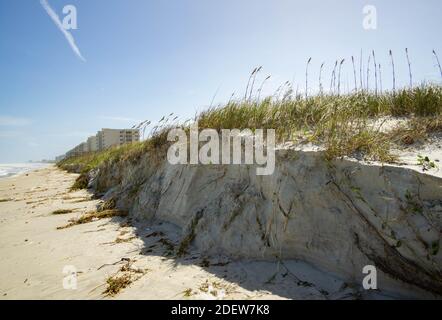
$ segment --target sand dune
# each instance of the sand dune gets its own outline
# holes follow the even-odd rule
[[[170,256],[170,248],[179,238],[176,228],[166,223],[148,225],[123,218],[107,218],[60,230],[56,228],[65,225],[69,219],[76,218],[87,212],[95,209],[100,200],[91,200],[91,195],[85,191],[69,192],[76,175],[63,172],[52,166],[23,175],[0,180],[0,236],[0,299],[101,299],[105,298],[132,299],[326,299],[385,298],[381,293],[372,293],[355,288],[332,276],[319,271],[305,263],[292,260],[273,262],[240,260],[235,262],[225,257],[203,257],[197,252],[191,252],[181,259]],[[103,293],[108,287],[107,281],[109,277],[130,279],[131,283],[114,295],[107,295]],[[55,210],[73,210],[65,214],[52,214]]]

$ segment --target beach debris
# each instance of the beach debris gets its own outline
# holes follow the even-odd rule
[[[135,236],[131,236],[133,237],[125,238],[117,237],[115,241],[115,243],[122,243],[129,242],[137,237]]]
[[[57,215],[71,213],[74,211],[71,209],[59,209],[52,212],[53,215]]]
[[[195,294],[191,288],[188,288],[182,292],[184,297],[189,297]]]
[[[110,277],[106,280],[107,286],[106,290],[102,293],[108,296],[114,296],[120,292],[123,289],[129,286],[133,281],[131,275],[132,274],[125,274],[121,276],[112,276]]]
[[[121,258],[123,259],[113,264],[117,264],[122,262],[126,262],[119,270],[115,275],[109,277],[106,281],[107,287],[103,293],[107,296],[114,296],[120,292],[123,289],[129,286],[130,284],[139,279],[149,270],[147,269],[135,268],[131,265],[136,261],[129,258]]]
[[[126,258],[124,257],[119,260],[113,263],[105,264],[104,264],[97,269],[98,270],[99,270],[104,267],[107,266],[115,265],[123,262],[130,262],[131,260],[130,258]]]
[[[202,292],[202,293],[208,295],[204,298],[209,299],[211,299],[211,296],[220,299],[224,298],[226,295],[235,292],[235,286],[231,284],[226,283],[222,281],[215,280],[209,281],[207,278],[206,281],[201,284],[198,289]]]
[[[115,198],[111,198],[103,202],[98,205],[97,210],[99,212],[107,210],[111,210],[116,208],[116,200]]]
[[[98,220],[105,218],[118,217],[125,217],[129,214],[127,213],[129,212],[116,209],[111,209],[113,210],[106,210],[98,212],[97,211],[89,212],[77,219],[73,219],[69,220],[71,222],[64,226],[57,227],[57,229],[63,229],[71,227],[75,225],[83,224]]]

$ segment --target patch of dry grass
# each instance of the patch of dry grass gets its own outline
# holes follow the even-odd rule
[[[53,215],[58,215],[71,213],[74,211],[71,209],[59,209],[52,212]]]
[[[184,297],[189,297],[195,294],[191,288],[189,288],[187,289],[182,292]]]
[[[118,294],[121,290],[129,286],[130,284],[139,279],[149,270],[147,269],[143,269],[131,267],[134,261],[127,258],[126,262],[119,270],[115,275],[109,277],[106,281],[107,287],[103,293],[104,294],[110,296],[114,296]]]
[[[212,295],[216,297],[221,291],[225,294],[229,294],[234,292],[234,286],[220,281],[214,280],[209,282],[208,278],[207,280],[200,285],[198,289],[202,292],[211,294]]]
[[[87,202],[93,200],[90,198],[83,198],[75,200],[74,200],[69,203],[78,203]]]
[[[89,212],[80,217],[81,218],[71,220],[67,225],[59,227],[56,228],[59,229],[63,229],[71,227],[76,225],[88,223],[92,221],[105,218],[116,217],[125,217],[129,214],[127,213],[129,212],[116,209],[111,209],[113,210],[109,210]]]
[[[70,191],[74,191],[84,189],[86,189],[89,181],[87,173],[81,173],[80,176],[77,177],[74,183],[70,189]]]
[[[136,238],[135,236],[131,236],[133,237],[125,238],[117,237],[115,241],[115,243],[124,243],[129,242]]]
[[[109,199],[100,204],[98,210],[96,211],[102,211],[111,210],[115,208],[116,206],[116,202],[115,198],[110,198],[112,199]]]
[[[389,140],[398,145],[405,145],[405,146],[413,144],[417,142],[423,142],[430,137],[433,133],[442,133],[442,114],[437,116],[427,117],[413,117],[408,120],[405,124],[398,126],[386,134]]]
[[[109,277],[106,281],[107,285],[107,287],[103,294],[111,296],[115,296],[117,294],[123,289],[129,286],[133,281],[131,274],[123,274],[125,275],[117,276],[113,276]]]

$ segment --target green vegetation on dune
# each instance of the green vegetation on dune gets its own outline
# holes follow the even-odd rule
[[[366,90],[344,95],[331,94],[320,94],[309,97],[298,95],[293,96],[290,90],[278,97],[269,97],[262,100],[258,98],[230,101],[224,106],[212,107],[196,116],[194,120],[198,122],[199,129],[209,128],[218,129],[275,129],[278,142],[292,141],[296,142],[300,140],[323,146],[325,150],[325,156],[329,159],[360,153],[366,159],[392,163],[397,159],[391,151],[391,146],[399,144],[411,144],[417,140],[424,139],[431,133],[442,131],[442,87],[438,85],[422,85],[422,86],[377,94]],[[104,151],[66,159],[57,164],[63,168],[80,165],[83,174],[105,162],[112,162],[124,159],[136,161],[143,154],[150,151],[153,156],[164,157],[168,130],[176,125],[163,123],[147,141],[111,148]],[[408,118],[407,122],[387,132],[380,129],[384,117],[399,117]],[[188,129],[188,124],[180,126]]]
[[[81,173],[86,173],[92,169],[96,168],[102,163],[106,161],[117,161],[126,155],[131,152],[141,151],[144,147],[144,142],[138,142],[136,143],[128,144],[116,147],[110,148],[106,150],[99,152],[92,152],[79,156],[67,158],[59,162],[57,165],[61,167],[73,166],[77,165],[81,167]]]
[[[365,91],[344,95],[318,95],[306,98],[299,96],[280,99],[268,98],[263,101],[233,101],[222,107],[212,108],[201,113],[198,118],[198,124],[200,128],[228,129],[235,128],[241,129],[245,128],[256,129],[254,128],[276,129],[278,141],[296,141],[299,136],[315,144],[323,145],[326,149],[326,157],[333,158],[360,152],[370,159],[388,162],[394,161],[394,156],[389,152],[392,138],[389,134],[382,133],[374,120],[387,116],[416,118],[432,123],[441,121],[442,107],[442,86],[424,85],[414,88],[380,94]]]
[[[424,85],[410,89],[404,89],[399,91],[380,94],[364,91],[360,91],[356,93],[343,95],[329,95],[321,94],[306,98],[298,94],[293,98],[290,94],[279,100],[272,96],[261,101],[230,101],[227,105],[203,111],[198,117],[199,128],[212,128],[216,129],[225,128],[272,128],[276,129],[281,137],[294,130],[319,128],[324,124],[331,121],[361,119],[365,119],[382,116],[417,116],[422,117],[440,115],[442,111],[442,87],[434,85]]]

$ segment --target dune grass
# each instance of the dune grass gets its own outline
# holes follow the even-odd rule
[[[388,133],[389,139],[395,144],[411,145],[417,141],[421,141],[426,139],[429,135],[442,132],[442,115],[440,114],[435,116],[429,117],[414,117],[410,119],[406,125],[396,127]]]
[[[433,84],[424,84],[413,88],[406,88],[389,92],[376,93],[366,90],[343,94],[320,94],[309,96],[295,95],[289,90],[285,93],[263,99],[253,98],[229,101],[226,105],[211,107],[197,115],[193,120],[198,122],[199,129],[210,128],[218,130],[225,129],[275,129],[278,142],[296,141],[300,139],[324,147],[326,157],[330,159],[357,154],[362,155],[364,159],[385,162],[393,162],[397,159],[391,151],[392,146],[399,144],[409,144],[419,139],[423,139],[433,132],[440,132],[442,128],[442,86]],[[171,125],[164,124],[145,141],[116,147],[103,151],[66,159],[57,164],[62,167],[70,165],[81,165],[83,172],[87,172],[105,162],[123,160],[135,161],[146,152],[152,151],[152,155],[165,156],[164,148],[168,145],[167,132]],[[409,120],[407,124],[394,129],[390,132],[383,132],[375,120],[383,117],[405,117]],[[186,129],[188,125],[183,124],[178,125]]]
[[[103,151],[86,153],[82,155],[70,157],[63,160],[57,163],[57,166],[68,171],[80,172],[80,175],[70,190],[73,191],[86,188],[88,179],[87,174],[92,170],[98,168],[101,164],[117,162],[121,160],[126,160],[136,162],[141,156],[150,151],[156,151],[151,155],[160,157],[166,154],[165,146],[167,145],[167,129],[169,128],[164,127],[147,140],[141,142],[137,142],[111,147]],[[158,153],[161,149],[162,153]],[[77,168],[74,170],[71,168]]]
[[[70,189],[70,191],[74,191],[82,189],[86,189],[88,184],[89,179],[88,178],[88,174],[82,172],[76,179],[74,183]],[[76,159],[74,160],[78,160],[80,159]]]
[[[81,173],[86,173],[93,169],[97,167],[102,163],[106,161],[117,161],[122,158],[124,158],[127,154],[131,152],[135,153],[137,152],[141,153],[145,147],[145,143],[141,142],[137,142],[135,143],[127,144],[116,147],[113,147],[100,152],[92,152],[88,153],[78,156],[67,158],[59,162],[58,166],[62,167],[79,165],[81,168]]]
[[[295,97],[281,100],[268,98],[262,101],[231,101],[226,106],[216,107],[203,112],[197,117],[199,128],[230,129],[236,128],[240,129],[249,128],[253,130],[259,128],[267,129],[274,128],[279,142],[288,141],[295,141],[300,135],[315,144],[322,145],[326,148],[326,155],[329,159],[361,152],[369,159],[387,162],[393,162],[395,158],[390,152],[392,140],[389,135],[381,132],[373,120],[386,116],[399,117],[420,118],[413,123],[419,123],[421,118],[438,118],[442,113],[442,87],[434,85],[423,85],[418,87],[380,94],[366,91],[343,95],[326,95],[322,94],[305,98],[299,95]]]

